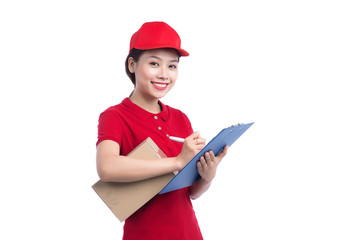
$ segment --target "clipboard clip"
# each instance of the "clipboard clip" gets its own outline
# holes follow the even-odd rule
[[[234,127],[239,126],[245,124],[243,123],[239,123],[235,125],[231,125],[231,127]]]

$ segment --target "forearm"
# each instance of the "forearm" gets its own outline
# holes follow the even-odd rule
[[[130,182],[142,180],[149,178],[166,174],[172,172],[180,170],[180,168],[175,158],[147,159],[137,159],[129,157],[123,156],[103,156],[103,159],[98,159],[97,164],[97,169],[101,180],[107,182]]]
[[[190,185],[189,192],[190,198],[194,200],[201,196],[202,194],[208,190],[211,184],[211,182],[207,182],[202,178],[200,177],[191,187]]]
[[[117,154],[120,152],[119,144],[111,140],[105,140],[99,143],[97,150],[97,170],[101,180],[107,182],[131,182],[146,179],[180,170],[205,146],[205,139],[200,138],[199,132],[195,132],[185,139],[181,153],[177,156],[172,158],[150,159],[138,159],[120,155]]]

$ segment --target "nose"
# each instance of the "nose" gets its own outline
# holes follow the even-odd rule
[[[168,71],[167,67],[163,66],[159,68],[158,77],[159,79],[163,80],[167,80],[168,78]]]

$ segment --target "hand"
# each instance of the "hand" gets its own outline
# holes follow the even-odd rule
[[[212,151],[206,152],[204,156],[200,157],[200,159],[197,163],[197,165],[198,171],[201,177],[205,182],[210,183],[214,178],[216,174],[217,167],[218,165],[226,154],[229,147],[225,146],[223,150],[222,150],[216,157]]]
[[[202,139],[199,132],[195,132],[186,138],[183,144],[182,150],[180,154],[177,156],[177,160],[179,165],[179,170],[180,170],[192,159],[204,148],[206,144],[206,141],[203,137]]]

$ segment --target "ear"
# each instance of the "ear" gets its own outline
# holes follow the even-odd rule
[[[128,62],[128,68],[130,72],[130,73],[134,73],[135,71],[136,62],[135,62],[133,57],[129,57]]]

